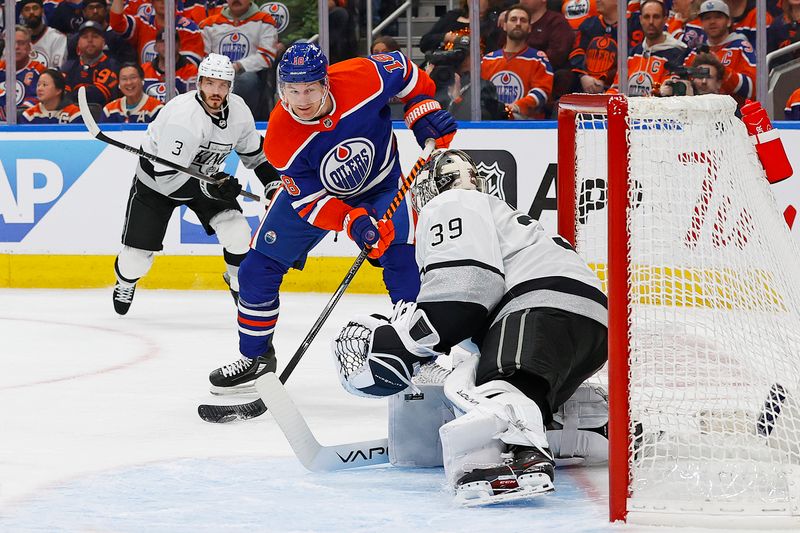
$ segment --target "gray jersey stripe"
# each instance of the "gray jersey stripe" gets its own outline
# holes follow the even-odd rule
[[[478,267],[469,265],[436,269],[425,273],[422,286],[419,295],[418,302],[458,301],[476,303],[485,307],[487,311],[493,308],[503,295],[505,288],[503,280],[497,273]]]
[[[521,356],[523,345],[523,340],[525,328],[526,318],[530,310],[527,308],[521,316],[520,321],[519,333],[517,343],[517,348],[515,356],[515,366],[517,369],[521,369]]]
[[[501,358],[504,351],[504,340],[507,322],[508,316],[507,316],[502,319],[501,328],[500,338],[499,339],[497,355],[496,359],[498,371],[500,375],[503,375],[503,368]]]

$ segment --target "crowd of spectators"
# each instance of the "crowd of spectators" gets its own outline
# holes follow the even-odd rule
[[[165,0],[18,0],[16,4],[15,51],[18,121],[22,123],[69,123],[82,120],[74,105],[78,89],[85,86],[88,100],[96,119],[110,122],[147,123],[153,119],[165,100]],[[204,56],[212,52],[229,56],[235,68],[234,92],[244,99],[257,120],[266,120],[274,104],[275,81],[274,64],[288,45],[298,40],[307,39],[318,33],[317,0],[286,0],[262,3],[249,0],[177,0],[175,17],[176,69],[175,90],[177,95],[196,88],[197,67]],[[329,0],[332,62],[355,56],[355,14],[345,1]],[[0,62],[0,121],[5,121],[6,76],[5,63]]]
[[[99,121],[150,122],[165,101],[165,0],[17,0],[14,51],[19,122],[72,122],[80,119],[73,106],[77,89],[83,86]],[[618,92],[617,57],[618,0],[480,0],[480,95],[482,120],[551,119],[559,97],[570,92],[609,93]],[[740,103],[755,97],[755,0],[627,0],[628,92],[631,97],[718,93],[731,95]],[[195,89],[198,63],[211,51],[230,57],[237,72],[233,90],[245,100],[257,120],[266,120],[275,102],[275,64],[288,45],[318,33],[317,0],[177,0],[175,21],[176,94]],[[420,40],[419,47],[425,55],[424,66],[437,83],[436,99],[458,119],[469,119],[472,84],[470,68],[469,1],[461,0],[457,8],[445,13]],[[328,0],[331,63],[356,56],[356,25],[364,23],[364,1],[372,1],[381,18],[397,4],[391,0]],[[769,52],[799,41],[800,0],[767,0],[767,47]],[[785,118],[800,120],[800,88],[786,102]],[[374,40],[372,53],[400,48],[390,35]],[[0,120],[4,120],[5,62],[0,63]],[[774,64],[800,57],[800,52],[785,56]],[[392,114],[402,116],[402,110],[396,104]]]
[[[559,97],[569,92],[600,93],[618,93],[617,52],[618,0],[567,0],[562,2],[542,0],[504,0],[481,0],[481,79],[492,82],[495,92],[481,87],[482,118],[498,118],[496,100],[503,104],[505,119],[551,118]],[[731,95],[740,104],[755,98],[756,76],[755,38],[756,14],[755,0],[629,0],[627,4],[628,96],[657,97],[714,93]],[[420,41],[438,88],[437,98],[452,111],[464,98],[463,83],[469,63],[468,6],[465,0],[459,8],[445,14]],[[767,53],[799,41],[800,0],[767,0]],[[798,89],[786,103],[786,119],[800,119],[800,93]],[[786,55],[771,66],[800,57],[799,53]],[[453,66],[448,70],[443,68],[450,53]]]

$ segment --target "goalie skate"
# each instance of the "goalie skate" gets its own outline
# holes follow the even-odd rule
[[[461,477],[456,484],[456,500],[463,506],[470,507],[490,505],[534,498],[554,491],[554,461],[539,449],[518,446],[513,448],[513,455],[509,454],[504,464],[493,467],[475,469]]]

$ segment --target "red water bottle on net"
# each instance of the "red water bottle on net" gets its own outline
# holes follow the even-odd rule
[[[768,180],[772,184],[785,180],[792,175],[793,171],[780,138],[778,130],[774,128],[766,112],[759,102],[747,100],[746,104],[741,108],[742,118],[750,137],[754,144],[759,158]]]

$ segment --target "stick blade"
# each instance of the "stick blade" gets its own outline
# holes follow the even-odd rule
[[[88,131],[95,137],[102,132],[93,117],[87,100],[85,87],[80,87],[78,91],[78,101],[81,114],[83,121],[86,126]]]
[[[260,416],[268,410],[260,399],[253,402],[243,404],[231,405],[210,405],[204,404],[198,406],[198,414],[204,421],[212,423],[226,423],[238,420],[246,420]]]
[[[271,413],[298,458],[305,468],[314,472],[325,472],[388,463],[388,439],[382,439],[330,446],[322,446],[316,439],[283,385],[275,373],[267,373],[256,380],[256,388],[264,403]]]

